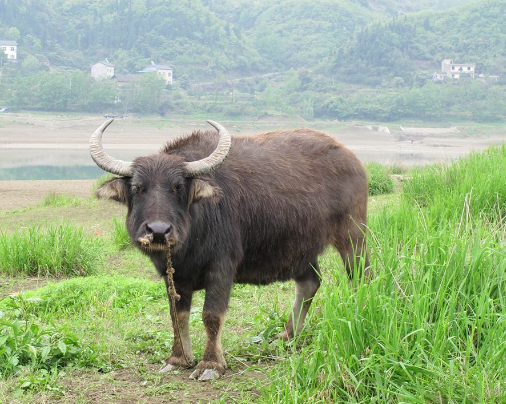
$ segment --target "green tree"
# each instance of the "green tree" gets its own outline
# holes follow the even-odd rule
[[[63,74],[59,73],[42,73],[39,77],[39,107],[45,110],[50,110],[54,111],[65,110],[69,102],[70,90],[70,79]]]
[[[26,56],[21,65],[21,68],[24,74],[31,74],[38,73],[40,68],[40,63],[37,57],[33,55],[30,54]]]
[[[149,73],[141,76],[140,80],[135,85],[135,95],[132,101],[132,109],[144,113],[154,113],[159,112],[159,108],[162,102],[162,96],[166,83],[157,73]]]
[[[115,102],[118,96],[118,90],[114,82],[107,81],[98,81],[93,83],[91,87],[91,92],[87,101],[87,110],[97,112],[103,112],[107,109],[115,106]]]
[[[91,82],[90,76],[80,71],[74,71],[69,78],[70,84],[69,107],[70,109],[78,111],[82,111],[86,109],[87,105],[89,105],[89,101],[91,89]]]

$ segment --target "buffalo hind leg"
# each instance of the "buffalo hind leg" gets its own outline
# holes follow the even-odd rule
[[[166,360],[166,365],[159,371],[162,373],[168,372],[180,368],[187,368],[193,366],[194,360],[190,338],[189,327],[189,318],[192,296],[192,290],[177,285],[176,289],[181,298],[175,303],[176,308],[177,324],[179,328],[179,334],[176,330],[176,322],[171,308],[170,312],[174,333],[174,340],[171,354]],[[164,279],[167,287],[167,277],[164,275]],[[169,295],[169,303],[172,308],[172,302]]]
[[[300,334],[304,325],[305,319],[313,298],[315,295],[320,285],[319,268],[316,260],[304,275],[295,279],[295,299],[294,306],[284,331],[277,335],[278,339],[288,340]]]
[[[232,277],[226,276],[217,273],[209,272],[206,278],[206,292],[203,310],[202,317],[206,332],[207,340],[202,360],[197,366],[195,370],[190,376],[191,379],[197,379],[200,381],[204,381],[216,379],[225,373],[227,365],[223,353],[221,342],[221,337],[223,330],[225,315],[228,304],[232,283]]]
[[[355,221],[351,217],[347,219],[347,225],[343,226],[339,226],[339,230],[334,243],[335,247],[339,251],[349,278],[349,279],[353,279],[354,273],[361,274],[363,269],[365,277],[368,278],[369,259],[366,250],[366,241],[365,224]]]

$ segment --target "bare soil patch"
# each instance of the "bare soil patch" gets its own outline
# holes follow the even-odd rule
[[[52,193],[73,195],[80,199],[86,199],[92,196],[92,188],[95,181],[91,180],[42,180],[38,181],[0,181],[0,211],[19,210],[42,203],[45,197]]]

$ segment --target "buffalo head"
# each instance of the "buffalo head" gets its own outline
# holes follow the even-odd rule
[[[121,176],[106,182],[97,192],[98,196],[115,200],[128,206],[127,228],[132,239],[145,253],[165,250],[168,243],[176,252],[184,244],[188,234],[190,223],[189,213],[191,205],[204,198],[219,198],[222,191],[208,180],[198,178],[216,169],[226,158],[231,146],[231,137],[227,130],[218,123],[211,121],[207,121],[218,130],[219,138],[217,148],[208,156],[195,161],[186,161],[182,156],[161,152],[150,156],[140,157],[131,162],[114,159],[103,150],[101,139],[104,131],[114,120],[110,119],[101,125],[93,134],[90,141],[90,153],[96,164],[106,171]]]

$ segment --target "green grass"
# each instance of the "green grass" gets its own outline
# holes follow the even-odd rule
[[[367,172],[368,176],[369,194],[371,196],[393,193],[394,191],[394,183],[392,179],[389,174],[389,172],[385,166],[378,163],[372,162],[365,165]]]
[[[416,204],[430,211],[432,216],[445,220],[457,220],[461,217],[467,217],[476,219],[485,217],[491,220],[501,219],[506,216],[506,183],[505,179],[506,167],[506,145],[498,147],[491,147],[480,153],[475,152],[467,157],[460,159],[449,165],[434,165],[419,169],[413,171],[411,179],[406,182],[402,196],[403,201],[409,205]]]
[[[0,300],[0,341],[12,351],[0,351],[0,402],[74,402],[76,397],[110,400],[109,391],[123,392],[126,385],[133,402],[146,402],[164,399],[180,402],[251,403],[506,403],[506,228],[503,220],[506,203],[502,173],[506,158],[503,146],[472,155],[449,166],[435,166],[417,170],[402,192],[370,197],[369,240],[373,277],[368,283],[359,278],[349,283],[337,254],[330,249],[320,259],[323,278],[301,337],[288,343],[271,343],[271,338],[284,327],[293,298],[293,283],[282,283],[262,287],[234,285],[223,335],[223,345],[229,368],[224,379],[203,385],[188,382],[189,371],[164,376],[157,373],[172,344],[168,305],[163,283],[150,278],[156,273],[149,262],[136,249],[119,250],[115,237],[127,239],[123,220],[105,220],[112,237],[104,237],[107,264],[99,267],[96,275],[65,280]],[[191,337],[197,359],[201,358],[206,343],[201,317],[205,293],[195,292],[190,319]],[[23,359],[13,365],[12,353]],[[96,387],[101,383],[106,394]]]
[[[81,204],[81,200],[72,195],[58,194],[53,192],[46,196],[41,204],[42,207],[54,207],[73,206],[77,206]]]
[[[67,276],[82,276],[94,273],[101,260],[102,249],[98,239],[84,234],[83,230],[67,225],[51,225],[46,228],[34,227],[18,230],[11,234],[0,233],[0,273],[15,276],[25,275],[32,276],[52,276],[56,277]]]
[[[327,260],[323,269],[332,274],[324,283],[310,330],[311,345],[301,350],[293,349],[273,374],[273,383],[268,387],[265,402],[293,403],[366,402],[396,403],[401,402],[448,402],[452,403],[503,402],[506,389],[506,261],[504,229],[480,225],[463,232],[458,226],[426,232],[423,215],[411,210],[381,213],[371,221],[374,279],[368,284],[361,282],[348,283],[341,271],[335,271],[336,261]],[[406,226],[407,231],[399,231],[407,221],[414,221],[418,230],[413,233],[413,226]]]
[[[449,166],[435,166],[418,171],[402,193],[401,203],[397,207],[390,206],[374,214],[369,221],[370,230],[369,247],[372,253],[372,269],[375,275],[369,283],[359,280],[349,283],[341,271],[336,271],[337,263],[330,255],[322,263],[322,271],[328,274],[316,301],[310,328],[271,375],[273,381],[265,390],[262,402],[277,403],[406,403],[497,403],[506,401],[506,229],[499,213],[504,211],[503,184],[495,184],[506,161],[505,150],[503,146],[462,159]],[[470,203],[469,194],[470,189],[478,196],[474,203]]]
[[[132,243],[130,237],[126,228],[125,220],[120,220],[115,217],[113,219],[113,228],[112,237],[113,243],[119,250],[123,250],[127,248],[132,246]]]

